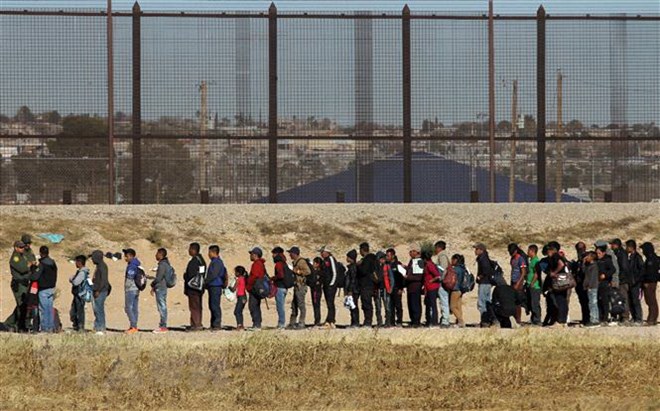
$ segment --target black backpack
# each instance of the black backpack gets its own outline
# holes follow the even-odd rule
[[[147,285],[147,280],[146,275],[144,271],[141,267],[138,267],[134,279],[135,284],[139,291],[144,291]]]
[[[288,289],[293,287],[295,284],[296,280],[296,276],[294,272],[290,267],[288,264],[284,264],[284,268],[283,283],[284,287]]]
[[[492,272],[491,283],[493,285],[497,285],[506,284],[506,281],[504,279],[504,273],[502,268],[497,261],[491,259],[490,262],[492,268],[493,274]]]
[[[335,287],[339,288],[343,288],[345,286],[346,274],[346,268],[342,263],[335,260],[336,273],[335,286]]]
[[[619,315],[623,314],[626,310],[626,301],[625,297],[622,292],[617,289],[612,289],[610,293],[610,306],[611,304],[610,313],[613,315]]]

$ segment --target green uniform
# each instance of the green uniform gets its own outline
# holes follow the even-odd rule
[[[534,256],[529,262],[529,270],[527,275],[526,282],[531,288],[539,290],[541,289],[540,282],[538,278],[537,279],[534,283],[535,284],[530,284],[535,275],[536,267],[540,260],[538,256]]]
[[[17,328],[20,330],[25,330],[28,328],[27,323],[27,297],[30,281],[30,270],[28,260],[25,255],[14,251],[10,259],[10,270],[12,278],[11,283],[11,288],[15,298],[16,303],[16,307],[13,313],[6,319],[5,325],[10,328]],[[31,255],[34,259],[34,254]]]

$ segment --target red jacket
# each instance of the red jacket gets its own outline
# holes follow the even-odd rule
[[[432,280],[440,277],[440,273],[437,267],[433,261],[430,260],[426,262],[424,270],[424,287],[426,291],[434,291],[440,289],[440,282],[432,282]]]
[[[262,258],[255,260],[252,264],[247,281],[247,292],[251,292],[254,285],[257,279],[264,277],[266,273],[265,264],[265,260]]]

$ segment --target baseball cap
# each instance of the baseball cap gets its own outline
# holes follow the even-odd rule
[[[326,245],[322,247],[317,251],[321,253],[324,252],[332,253],[331,247],[330,247]]]
[[[417,244],[410,244],[408,248],[410,252],[411,251],[421,251],[421,249],[419,245]]]
[[[473,248],[478,249],[485,251],[488,249],[484,243],[477,243],[473,245]]]
[[[278,246],[277,246],[272,249],[271,253],[280,254],[284,253],[284,249],[282,247]]]
[[[594,244],[595,247],[607,247],[608,245],[608,243],[604,240],[597,240]]]
[[[264,256],[263,255],[263,251],[258,247],[253,247],[249,252],[249,254],[254,254],[260,257]]]
[[[14,247],[17,248],[23,248],[25,247],[25,243],[24,242],[19,240],[20,241],[15,241],[14,243]]]
[[[376,254],[376,259],[379,260],[385,258],[386,258],[386,254],[384,252],[380,251],[379,250]]]
[[[24,243],[25,245],[30,244],[32,243],[31,238],[32,237],[28,234],[23,234],[20,241]]]
[[[295,246],[293,246],[286,252],[298,255],[302,254],[301,253],[299,247]]]
[[[136,254],[135,250],[131,248],[126,248],[128,249],[122,249],[123,254],[126,255],[131,255],[136,256]]]

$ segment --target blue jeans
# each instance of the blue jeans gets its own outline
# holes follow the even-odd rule
[[[282,287],[277,289],[275,296],[277,313],[278,313],[278,322],[277,327],[285,327],[286,320],[285,315],[285,301],[287,293],[287,289]]]
[[[53,306],[54,294],[55,290],[53,287],[48,289],[41,290],[38,292],[39,308],[41,331],[44,332],[53,332],[55,327],[54,323]]]
[[[589,301],[589,315],[591,324],[598,324],[599,322],[598,296],[598,288],[597,288],[587,290],[588,297]]]
[[[167,309],[167,288],[157,288],[155,291],[155,295],[156,299],[157,307],[160,317],[159,328],[167,328],[167,318],[168,314]]]
[[[486,324],[491,323],[488,313],[487,304],[491,302],[491,284],[478,284],[478,298],[477,307],[481,315],[481,323]]]
[[[211,313],[211,329],[221,329],[222,314],[221,307],[221,298],[223,290],[222,287],[208,287],[209,303],[209,309]]]
[[[440,301],[441,313],[441,325],[449,325],[450,319],[449,297],[449,293],[441,286],[438,292],[438,296]]]
[[[138,318],[139,291],[125,291],[125,311],[128,317],[131,328],[137,328]]]
[[[94,330],[103,332],[106,330],[105,311],[105,301],[108,295],[108,291],[102,291],[93,301],[93,309],[95,317],[94,326]]]

